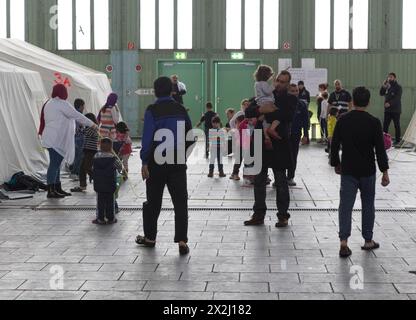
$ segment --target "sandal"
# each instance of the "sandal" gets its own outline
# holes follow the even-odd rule
[[[87,190],[86,189],[79,187],[77,187],[70,190],[70,191],[74,193],[83,193]]]
[[[366,245],[361,248],[364,251],[372,251],[380,248],[380,244],[379,244],[374,241],[368,241],[370,242],[366,242],[365,244]]]
[[[98,219],[94,220],[91,222],[96,225],[102,225],[100,226],[105,225],[106,225],[106,222],[104,221],[102,221]]]
[[[339,254],[341,258],[349,258],[352,254],[352,252],[348,246],[344,246],[346,247],[341,247],[340,253]]]
[[[153,248],[156,246],[156,242],[152,242],[148,241],[145,237],[139,235],[136,239],[136,244],[146,246],[144,247]]]

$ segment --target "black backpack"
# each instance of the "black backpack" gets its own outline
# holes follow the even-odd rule
[[[12,176],[12,177],[9,182],[4,184],[6,191],[21,191],[28,190],[37,192],[40,190],[47,190],[47,186],[41,181],[33,177],[24,174],[24,172],[19,172]]]

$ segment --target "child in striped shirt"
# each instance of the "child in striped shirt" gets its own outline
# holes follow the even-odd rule
[[[77,193],[81,193],[87,190],[87,173],[91,178],[92,174],[92,169],[93,161],[94,157],[98,151],[98,145],[99,137],[98,128],[87,128],[83,129],[84,140],[83,155],[83,159],[81,164],[79,178],[80,182],[80,186],[71,190],[71,192]],[[98,124],[97,120],[94,114],[90,113],[85,116],[96,124]]]

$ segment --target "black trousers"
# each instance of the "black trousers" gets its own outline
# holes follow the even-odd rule
[[[92,169],[93,165],[94,157],[98,151],[88,150],[85,149],[83,159],[81,163],[79,178],[80,180],[80,187],[85,188],[87,187],[87,174],[91,176],[92,176]]]
[[[293,168],[289,169],[288,172],[288,179],[291,180],[295,178],[295,175],[297,167],[297,162],[299,153],[301,137],[301,133],[297,133],[299,134],[292,134],[290,143],[291,141],[292,148],[291,146],[293,157]]]
[[[240,145],[239,149],[240,157],[239,162],[237,161],[237,157],[234,158],[236,158],[235,163],[233,167],[233,175],[239,175],[240,170],[243,162],[243,153],[241,145]]]
[[[109,221],[113,221],[115,217],[115,202],[114,193],[97,193],[97,216],[98,220],[104,221],[105,217]]]
[[[322,138],[328,138],[328,129],[327,120],[321,118],[320,120],[321,134]]]
[[[399,113],[391,113],[387,112],[385,113],[384,122],[384,132],[388,134],[391,122],[392,121],[394,122],[395,130],[395,138],[396,143],[400,142],[401,140],[401,127],[400,120],[401,114]]]
[[[205,148],[205,153],[206,159],[209,159],[210,148],[209,131],[205,130],[205,134],[206,140],[205,139],[206,144],[205,146],[206,150]]]
[[[187,179],[187,170],[186,165],[165,165],[161,166],[153,164],[149,166],[150,178],[146,181],[147,193],[147,201],[143,206],[143,224],[145,236],[149,241],[156,241],[158,231],[157,226],[162,206],[163,194],[166,185],[173,201],[175,215],[175,243],[182,242],[188,242],[188,202]]]
[[[290,204],[290,199],[289,188],[285,171],[273,170],[275,175],[276,191],[276,202],[278,210],[278,214],[277,215],[279,219],[289,219],[290,215],[288,212]],[[264,218],[266,214],[267,210],[266,199],[266,192],[268,172],[268,167],[264,167],[259,175],[255,177],[254,186],[255,204],[253,209],[254,211],[254,216],[257,218]]]

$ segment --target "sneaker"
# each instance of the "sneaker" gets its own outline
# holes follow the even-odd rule
[[[250,186],[254,185],[254,182],[250,179],[245,178],[244,180],[244,184],[248,186]]]
[[[179,245],[179,252],[181,256],[184,256],[189,254],[190,252],[189,246],[185,244],[186,245]]]
[[[374,241],[368,241],[368,242],[366,241],[364,246],[361,249],[364,251],[371,251],[376,250],[380,248],[380,244]]]
[[[247,226],[259,226],[264,225],[264,217],[258,217],[254,215],[253,215],[250,220],[244,222],[244,225]]]
[[[290,187],[294,187],[297,186],[296,181],[295,183],[294,179],[290,179],[289,181],[288,179],[288,184]]]
[[[230,180],[239,181],[241,180],[238,174],[233,174],[230,176]]]
[[[352,254],[352,253],[351,249],[347,246],[341,246],[341,248],[339,254],[340,258],[341,258],[345,259],[350,257]]]
[[[117,222],[119,221],[115,218],[112,220],[107,221],[107,225],[111,225],[119,223]]]
[[[92,224],[103,226],[106,225],[106,222],[98,219],[96,219],[92,221]]]
[[[280,222],[276,223],[276,228],[284,228],[288,227],[289,223],[289,220],[287,219],[279,219],[279,221]]]

